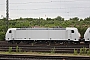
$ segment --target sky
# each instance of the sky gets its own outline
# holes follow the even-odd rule
[[[12,19],[16,19],[21,17],[26,18],[40,18],[38,17],[43,18],[48,18],[46,17],[50,18],[54,18],[58,16],[60,16],[66,19],[73,18],[74,17],[78,17],[83,19],[90,16],[90,0],[9,0],[9,18]],[[0,18],[6,17],[6,0],[0,0]]]

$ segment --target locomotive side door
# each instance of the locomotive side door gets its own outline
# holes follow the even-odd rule
[[[13,41],[13,30],[11,30],[11,38]]]
[[[12,30],[11,37],[12,40],[16,39],[15,38],[15,30]]]
[[[67,30],[67,40],[71,40],[72,38],[71,34],[71,30]]]
[[[71,34],[72,38],[70,39],[74,40],[76,35],[74,30],[71,30]]]
[[[12,40],[12,30],[9,30],[8,33],[7,38],[8,40]]]

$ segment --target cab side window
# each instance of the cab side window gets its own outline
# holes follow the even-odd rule
[[[11,29],[9,32],[10,33],[12,33]]]
[[[74,33],[74,30],[71,30],[71,33]]]

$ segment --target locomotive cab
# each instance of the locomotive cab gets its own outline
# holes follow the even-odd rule
[[[88,28],[85,33],[84,36],[85,42],[90,42],[90,28]]]
[[[12,28],[8,29],[5,36],[5,40],[8,41],[13,40],[12,37],[13,30],[15,30],[15,28]]]
[[[67,28],[68,32],[69,30],[68,35],[68,40],[75,41],[77,41],[78,42],[80,38],[80,33],[79,33],[77,28]]]

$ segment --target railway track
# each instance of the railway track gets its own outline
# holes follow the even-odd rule
[[[85,57],[75,56],[44,56],[32,55],[10,55],[0,54],[0,60],[90,60],[90,57],[89,56]]]
[[[57,43],[55,44],[56,43],[49,44],[44,43],[46,44],[43,43],[39,43],[41,44],[37,43],[25,44],[24,43],[16,44],[11,44],[5,41],[0,41],[0,46],[14,46],[12,47],[17,46],[60,46],[73,47],[89,47],[89,44],[62,44]]]
[[[20,47],[22,53],[23,52],[48,52],[49,53],[53,51],[53,52],[58,53],[74,53],[74,49],[76,49],[79,54],[80,48],[36,48],[32,47],[31,49],[31,47],[29,48],[25,47],[27,48],[23,47]],[[7,48],[3,47],[1,49],[0,47],[0,51],[9,51],[9,48],[5,47]],[[16,47],[12,47],[12,51],[15,52],[16,52]],[[86,49],[89,50],[89,48]]]
[[[24,43],[18,44],[10,44],[4,41],[0,41],[0,51],[8,51],[10,46],[11,48],[12,46],[12,51],[15,52],[16,52],[16,47],[18,46],[19,49],[21,49],[21,52],[50,52],[54,51],[56,53],[74,53],[74,49],[76,49],[79,54],[80,48],[81,48],[85,47],[88,51],[89,48],[89,45],[87,44],[65,44],[67,45],[61,44],[55,44],[57,45],[53,44],[49,45],[45,44],[32,44],[34,45],[30,44],[22,44]]]

